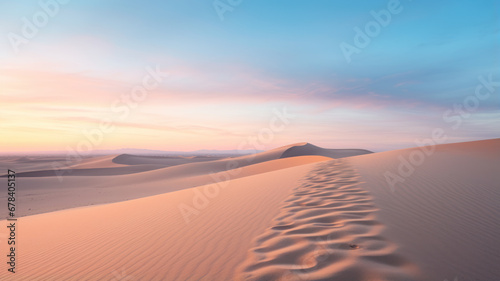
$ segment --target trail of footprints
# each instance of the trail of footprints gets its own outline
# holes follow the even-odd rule
[[[240,268],[236,279],[257,281],[282,280],[414,280],[409,272],[413,271],[413,266],[395,253],[396,245],[385,240],[380,234],[384,227],[376,220],[375,212],[377,211],[368,192],[360,187],[359,175],[343,160],[333,160],[318,164],[303,180],[303,181],[284,202],[279,215],[274,218],[272,226],[256,239],[255,245]]]

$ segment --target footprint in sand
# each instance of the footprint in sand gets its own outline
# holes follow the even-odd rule
[[[376,218],[376,208],[369,193],[360,187],[359,175],[348,164],[341,160],[333,160],[318,164],[304,179],[301,184],[283,203],[279,213],[273,221],[273,225],[255,240],[255,246],[251,249],[247,258],[240,266],[234,279],[239,280],[369,280],[369,276],[379,276],[381,280],[390,279],[394,276],[404,276],[405,280],[413,280],[405,270],[406,260],[394,254],[395,246],[380,236],[383,228]],[[378,264],[385,264],[381,268]]]

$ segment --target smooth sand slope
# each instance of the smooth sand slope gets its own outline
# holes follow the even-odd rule
[[[198,156],[187,157],[177,156],[172,156],[168,157],[160,156],[142,156],[126,154],[122,154],[114,158],[113,157],[113,162],[118,164],[129,165],[155,164],[166,166],[172,166],[185,164],[190,163],[209,161],[218,160],[222,157]]]
[[[146,172],[113,176],[93,176],[89,173],[84,176],[70,176],[60,179],[54,176],[50,177],[19,177],[17,181],[19,186],[16,199],[18,203],[17,216],[23,216],[60,210],[77,207],[110,203],[128,200],[180,190],[206,184],[210,184],[272,171],[304,164],[327,160],[331,158],[317,156],[304,156],[285,159],[278,159],[255,164],[231,170],[211,173],[209,169],[198,171],[181,166],[164,169],[163,179],[160,174],[150,175],[151,171]],[[0,202],[6,202],[6,194],[0,194]]]
[[[372,195],[379,210],[378,215],[380,221],[385,225],[384,236],[401,247],[396,252],[406,257],[417,265],[421,273],[420,280],[473,280],[477,281],[500,280],[500,182],[500,139],[441,145],[433,147],[426,147],[426,151],[433,152],[421,161],[417,161],[422,150],[418,148],[393,151],[353,157],[346,160],[358,170],[365,182],[362,187]],[[405,182],[399,182],[392,188],[383,175],[398,174],[400,168]],[[404,165],[406,159],[411,165]],[[418,165],[411,164],[410,158],[414,159],[413,163]]]
[[[65,156],[34,156],[30,157],[24,156],[0,156],[0,169],[2,176],[7,169],[14,169],[19,172],[23,172],[41,170],[52,169],[52,163],[65,161]]]

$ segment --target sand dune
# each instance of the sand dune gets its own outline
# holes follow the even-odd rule
[[[144,165],[132,166],[125,166],[120,168],[101,168],[74,170],[80,175],[64,176],[61,181],[56,176],[38,177],[18,177],[18,183],[24,188],[18,192],[17,199],[19,203],[17,214],[21,216],[31,215],[83,206],[111,203],[170,192],[192,187],[249,176],[305,164],[328,160],[329,158],[318,156],[304,156],[267,161],[225,171],[226,166],[219,166],[220,173],[205,163],[193,163],[205,165],[195,165],[189,164],[158,169],[158,173],[140,172]],[[97,175],[102,172],[108,172],[109,169],[122,174],[113,176],[108,175],[92,176],[92,171]],[[5,200],[5,194],[0,194],[0,200]],[[127,173],[132,169],[137,169],[136,173]],[[54,174],[54,171],[45,171],[49,173]]]
[[[78,176],[106,176],[123,175],[139,173],[163,168],[166,166],[160,165],[156,165],[147,164],[143,165],[123,166],[110,167],[88,168],[83,168],[76,164],[76,168],[39,170],[35,171],[20,172],[18,177],[34,177],[38,178],[43,177],[55,177],[59,175],[66,177],[71,176],[73,177]],[[94,164],[88,164],[92,166]]]
[[[66,160],[64,156],[35,156],[31,157],[7,156],[0,156],[0,170],[2,171],[2,175],[8,169],[14,169],[18,172],[22,172],[53,169],[52,163],[56,162],[65,162]]]
[[[91,176],[96,170],[141,168],[150,158],[127,157],[128,164],[114,163],[115,156],[88,159],[78,167],[89,174],[66,177],[59,184],[56,177],[19,177],[19,214],[28,216],[19,218],[19,267],[14,280],[323,280],[405,280],[497,280],[499,276],[500,248],[500,206],[500,172],[500,139],[443,145],[345,157],[349,151],[331,154],[306,143],[292,145],[253,155],[183,164],[146,171],[110,176]],[[13,277],[5,270],[0,272],[0,280]],[[5,251],[7,245],[3,241],[0,246]],[[0,237],[7,237],[2,227]]]
[[[304,144],[294,144],[255,154],[200,162],[199,159],[209,159],[214,157],[194,157],[190,158],[145,156],[118,155],[90,157],[66,169],[55,170],[51,169],[53,164],[43,157],[44,163],[42,167],[50,169],[23,172],[27,169],[16,170],[18,179],[22,183],[23,189],[18,195],[17,200],[21,203],[18,212],[19,216],[30,215],[76,207],[109,203],[149,196],[231,179],[235,179],[256,174],[328,159],[321,156],[300,156],[281,159],[284,152],[293,147]],[[180,159],[191,163],[183,164],[179,162],[174,166],[168,166]],[[54,158],[54,160],[64,162],[64,158]],[[0,194],[0,199],[5,198],[5,194]],[[144,164],[153,162],[157,164]]]
[[[304,155],[319,155],[336,159],[341,158],[354,156],[373,153],[373,152],[367,150],[361,149],[326,149],[313,145],[309,143],[305,143],[301,145],[295,145],[287,149],[282,153],[281,158],[292,157]]]
[[[362,187],[372,194],[375,204],[379,209],[379,219],[386,227],[383,233],[390,241],[401,246],[397,252],[408,258],[418,266],[421,272],[420,280],[452,280],[456,277],[460,280],[500,280],[500,239],[500,162],[500,139],[453,144],[437,145],[431,155],[425,157],[420,165],[412,165],[410,157],[417,159],[423,150],[419,148],[392,151],[354,157],[346,159],[359,171],[365,183]],[[399,182],[392,188],[384,176],[390,173],[399,174],[399,168],[404,182]],[[431,151],[433,147],[425,147],[426,151]],[[410,165],[404,165],[407,159]]]
[[[67,168],[62,168],[55,172],[52,166],[42,166],[50,169],[25,172],[25,168],[17,173],[18,177],[50,177],[59,174],[66,176],[80,176],[93,175],[97,176],[114,175],[122,175],[155,170],[170,167],[178,167],[170,170],[162,170],[155,173],[151,173],[150,176],[159,175],[161,179],[174,174],[178,176],[193,176],[201,174],[214,173],[233,169],[277,159],[301,156],[321,156],[333,158],[339,158],[370,153],[370,151],[358,149],[324,149],[308,143],[298,143],[255,154],[236,157],[223,157],[201,156],[194,157],[166,156],[145,156],[125,154],[114,156],[98,156],[85,159],[78,163]]]
[[[142,172],[153,170],[160,168],[174,168],[172,169],[165,169],[156,173],[148,174],[153,178],[157,176],[161,179],[172,177],[189,176],[212,173],[229,170],[263,162],[279,159],[286,150],[295,145],[291,145],[255,154],[229,158],[216,159],[213,157],[194,157],[190,158],[174,157],[140,156],[124,154],[113,156],[99,156],[85,159],[80,163],[73,165],[67,168],[63,167],[56,172],[51,165],[46,169],[42,170],[25,172],[21,171],[17,173],[17,177],[52,177],[61,174],[66,177],[91,175],[94,173],[101,176],[106,175],[123,175],[131,173]],[[101,168],[101,172],[96,170]]]
[[[171,156],[145,156],[125,154],[121,154],[121,155],[114,157],[112,161],[117,164],[128,165],[156,164],[166,166],[172,166],[185,164],[189,163],[209,161],[218,160],[223,157],[195,156],[191,157]]]
[[[79,163],[69,166],[73,169],[91,169],[106,168],[123,167],[124,165],[125,164],[117,163],[114,160],[120,155],[108,155],[104,156],[101,156],[91,157],[87,159],[82,159]]]
[[[215,196],[208,198],[208,203],[203,208],[199,208],[199,213],[190,217],[191,221],[187,224],[179,210],[179,203],[194,207],[193,200],[196,194],[192,188],[161,195],[105,205],[73,209],[20,218],[18,222],[21,228],[18,239],[20,245],[18,255],[23,259],[16,276],[17,280],[116,280],[119,276],[125,280],[232,280],[235,267],[245,259],[246,252],[251,246],[251,240],[265,229],[271,219],[278,214],[279,204],[310,168],[314,164],[310,164],[233,180]],[[0,276],[2,280],[9,276],[7,270],[1,270]],[[197,188],[204,193],[204,186]]]

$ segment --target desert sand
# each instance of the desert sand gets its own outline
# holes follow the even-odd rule
[[[500,139],[489,140],[373,153],[360,149],[333,150],[320,148],[307,143],[296,144],[256,154],[230,158],[162,157],[119,155],[91,157],[70,167],[60,180],[51,169],[51,163],[58,157],[36,158],[3,158],[0,166],[17,168],[18,237],[16,274],[9,273],[6,268],[0,271],[0,280],[446,280],[499,280],[500,242],[500,172]],[[2,226],[0,246],[2,253],[7,253],[6,228]],[[0,194],[1,203],[6,205],[6,194]],[[406,158],[412,166],[401,168]],[[4,219],[0,225],[8,225]]]

